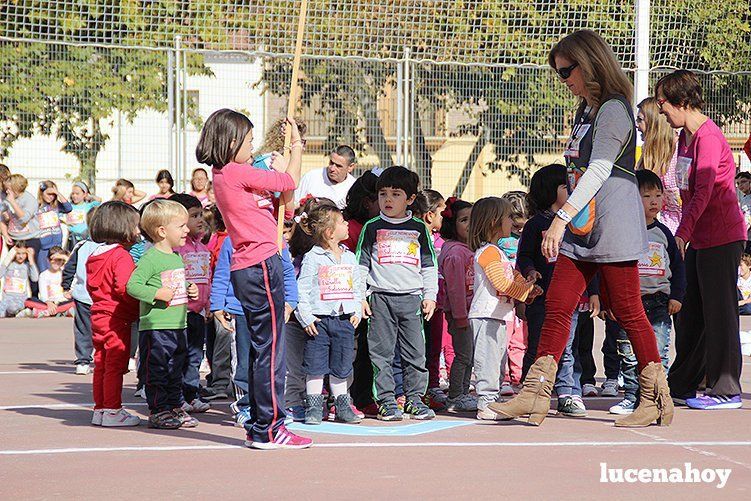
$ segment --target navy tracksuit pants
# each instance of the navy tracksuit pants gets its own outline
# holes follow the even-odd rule
[[[183,376],[183,370],[187,355],[187,339],[186,328],[175,330],[151,330],[141,331],[139,337],[139,345],[141,361],[139,365],[139,379],[145,386],[146,397],[150,412],[154,414],[167,410],[171,410],[181,406],[183,402],[182,390]]]
[[[286,371],[284,333],[283,334],[285,301],[283,268],[280,256],[276,254],[256,265],[231,272],[231,280],[235,294],[242,306],[250,335],[250,345],[248,365],[248,393],[251,418],[245,425],[249,440],[256,442],[272,442],[276,432],[282,425],[286,416],[284,407],[285,377]]]

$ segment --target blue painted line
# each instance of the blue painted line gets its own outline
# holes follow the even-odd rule
[[[464,420],[453,420],[451,421],[430,421],[412,424],[381,425],[383,426],[353,425],[340,423],[324,422],[319,425],[307,425],[300,423],[294,423],[286,425],[290,430],[304,434],[313,433],[320,433],[336,435],[374,437],[380,436],[385,437],[408,437],[421,435],[464,426],[473,425],[476,421]]]

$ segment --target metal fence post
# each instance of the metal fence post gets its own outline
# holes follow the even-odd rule
[[[400,61],[397,65],[397,79],[396,83],[397,93],[397,108],[396,131],[396,143],[395,147],[396,151],[396,165],[403,165],[403,152],[404,118],[403,114],[404,92],[404,63]]]
[[[182,116],[182,101],[180,98],[180,90],[182,86],[182,74],[181,67],[182,63],[181,50],[181,36],[175,36],[175,80],[176,84],[174,100],[175,102],[175,117],[176,129],[175,133],[176,139],[176,154],[177,160],[176,177],[175,181],[177,187],[182,188],[183,184],[182,173],[183,173],[182,144],[182,129],[183,125]]]
[[[174,78],[175,72],[175,60],[173,51],[169,50],[167,53],[167,105],[168,131],[168,170],[175,176],[177,176],[177,170],[175,164],[174,152],[175,148],[174,142],[175,126],[175,95],[174,97],[175,86]]]
[[[403,104],[402,116],[403,122],[403,141],[402,145],[403,149],[402,156],[402,161],[405,166],[409,163],[409,142],[408,138],[410,137],[410,103],[411,99],[409,81],[410,83],[410,67],[409,63],[410,57],[410,50],[408,47],[404,47],[403,98],[402,104]]]
[[[650,0],[636,0],[636,28],[635,47],[636,69],[634,83],[635,106],[644,99],[650,95],[649,89],[650,49]],[[637,139],[640,145],[642,140]]]

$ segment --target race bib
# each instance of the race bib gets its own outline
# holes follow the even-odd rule
[[[578,127],[578,130],[576,130],[576,134],[570,138],[567,144],[564,156],[574,159],[578,159],[580,156],[580,146],[581,142],[588,132],[592,124],[583,124]]]
[[[331,265],[329,266],[320,266],[318,274],[318,282],[320,293],[320,298],[322,301],[335,300],[355,300],[353,280],[354,276],[354,266],[350,265]]]
[[[168,306],[175,306],[189,303],[188,302],[186,281],[184,268],[178,268],[180,269],[168,270],[161,272],[160,276],[163,287],[168,287],[174,290],[174,295]]]
[[[186,280],[199,284],[208,284],[210,280],[210,253],[206,251],[201,251],[199,252],[188,252],[182,256],[185,266],[185,274]]]
[[[689,182],[690,170],[692,159],[686,157],[682,157],[678,156],[675,173],[676,179],[676,183],[679,190],[687,191],[689,188]]]
[[[26,294],[27,280],[18,277],[6,276],[4,280],[3,291],[10,294]]]
[[[638,262],[639,275],[643,277],[664,277],[666,274],[666,267],[665,248],[663,244],[656,242],[649,242],[649,246],[647,255],[641,258]]]
[[[379,229],[377,232],[377,246],[378,260],[379,264],[400,264],[414,266],[420,265],[420,255],[419,232],[414,230],[397,230]]]
[[[255,192],[254,190],[253,195],[255,201],[256,201],[258,208],[263,209],[269,209],[273,208],[273,202],[272,193],[268,191]]]
[[[40,228],[40,229],[44,230],[59,227],[59,217],[56,211],[48,211],[46,212],[42,212],[37,214],[37,218]]]
[[[47,296],[49,301],[56,302],[61,302],[66,300],[62,286],[59,284],[47,284]]]
[[[70,226],[80,225],[85,223],[86,215],[85,211],[74,210],[66,214],[65,219],[66,224]]]

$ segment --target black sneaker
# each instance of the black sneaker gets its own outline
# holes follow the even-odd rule
[[[696,398],[696,392],[692,392],[680,395],[675,394],[671,392],[671,397],[675,406],[687,406],[686,400]]]
[[[227,399],[229,394],[225,391],[218,390],[211,387],[199,387],[199,395],[202,399],[206,401],[210,401],[218,399]]]
[[[435,412],[431,409],[419,398],[413,398],[408,400],[405,406],[404,412],[412,419],[419,420],[429,420],[435,418],[436,416]]]
[[[384,421],[401,421],[403,418],[403,412],[399,408],[396,401],[388,401],[379,405],[377,419]]]
[[[558,398],[558,406],[557,408],[558,414],[569,417],[586,417],[587,415],[586,409],[576,401],[570,396]]]
[[[352,409],[350,399],[347,394],[336,396],[335,402],[336,416],[336,421],[352,424],[357,424],[361,422],[362,418],[356,415]]]
[[[312,425],[320,425],[323,419],[323,406],[325,400],[323,394],[308,394],[306,397],[305,420],[305,424]]]
[[[161,429],[179,429],[182,425],[182,421],[170,411],[163,411],[149,416],[148,424],[150,428]]]

